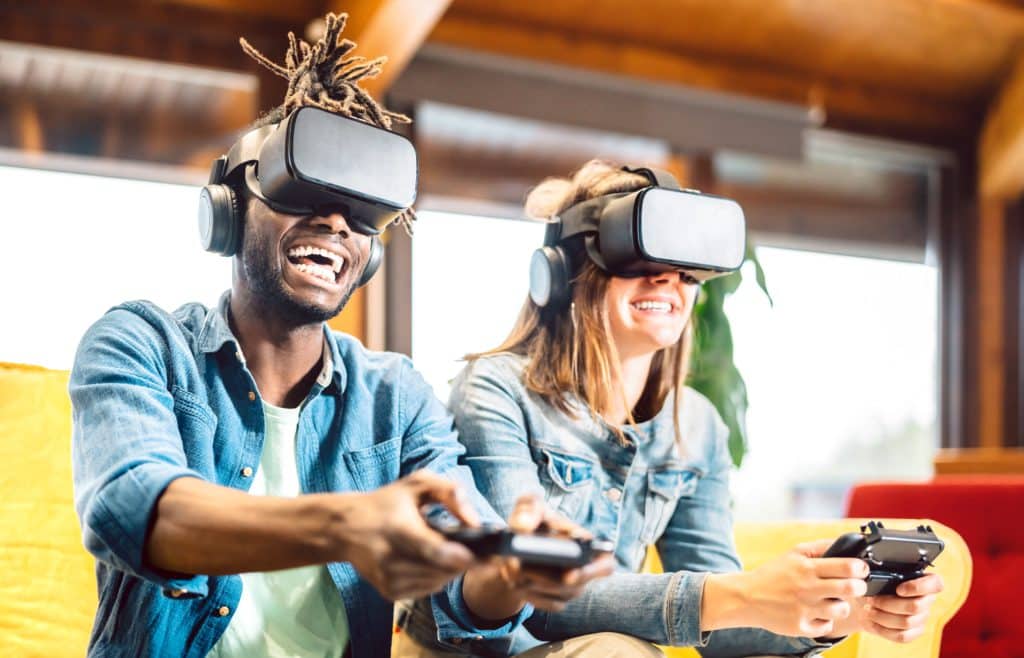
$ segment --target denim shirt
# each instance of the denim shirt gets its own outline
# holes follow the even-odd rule
[[[89,656],[205,656],[227,627],[239,601],[242,585],[240,576],[171,575],[150,567],[142,557],[147,531],[158,498],[173,479],[188,476],[247,492],[264,446],[264,417],[257,387],[225,318],[229,295],[223,295],[218,309],[209,310],[198,304],[185,305],[171,315],[148,302],[129,302],[114,308],[88,330],[79,347],[69,385],[73,408],[73,466],[76,510],[82,524],[84,545],[96,558],[99,604],[89,646]],[[302,492],[370,492],[422,467],[462,482],[485,519],[497,520],[493,511],[475,489],[469,471],[457,463],[462,452],[445,409],[404,356],[367,351],[356,339],[325,329],[325,366],[301,408],[295,449]],[[394,609],[348,562],[325,565],[348,612],[353,658],[389,655]],[[498,629],[476,629],[462,598],[460,577],[429,599],[440,639],[487,638],[499,644],[531,613],[530,607]]]
[[[699,613],[706,574],[737,571],[742,568],[734,546],[728,479],[731,463],[727,448],[728,430],[707,398],[689,388],[684,391],[679,418],[686,451],[681,451],[675,439],[671,395],[658,415],[633,427],[624,426],[625,443],[578,400],[569,400],[573,413],[566,415],[526,389],[521,379],[526,358],[510,354],[500,354],[472,361],[454,382],[449,404],[466,451],[464,461],[471,467],[479,488],[499,513],[508,513],[517,497],[529,491],[543,497],[549,506],[595,534],[614,541],[618,573],[590,584],[583,595],[558,613],[535,612],[518,634],[514,647],[518,652],[540,643],[602,631],[622,632],[665,645],[698,647],[702,655],[720,658],[755,654],[814,655],[831,646],[808,639],[781,637],[760,629],[732,629],[701,634]],[[638,574],[651,545],[656,546],[666,573]],[[428,623],[421,604],[414,610],[422,623]]]

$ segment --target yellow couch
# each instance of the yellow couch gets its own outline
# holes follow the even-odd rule
[[[945,542],[945,550],[936,561],[935,569],[944,577],[945,589],[934,604],[925,635],[910,643],[896,644],[870,634],[856,634],[823,654],[824,658],[935,658],[939,657],[942,629],[966,600],[971,580],[972,563],[969,551],[963,539],[951,528],[930,520],[912,519],[881,519],[889,528],[911,528],[923,523],[931,526]],[[857,530],[866,520],[839,519],[827,521],[771,523],[742,523],[737,525],[735,532],[737,547],[746,568],[755,568],[799,543],[824,538],[837,537],[841,534]],[[698,658],[697,652],[691,649],[665,649],[669,658]],[[651,552],[646,568],[656,571],[660,570],[657,555]]]
[[[68,373],[0,362],[0,574],[0,657],[84,656],[96,603],[93,561],[81,546],[80,531],[72,504],[70,449],[70,405],[66,391]],[[851,638],[826,654],[830,658],[933,658],[938,655],[941,629],[965,599],[971,576],[970,556],[961,538],[951,529],[932,523],[948,545],[936,567],[945,579],[947,589],[936,604],[928,635],[908,645],[897,645],[869,636]],[[836,536],[858,525],[848,520],[817,523],[741,524],[737,529],[737,541],[746,565],[753,567],[804,540]],[[670,656],[697,656],[691,649],[671,649]],[[918,522],[893,520],[890,527],[910,526]]]

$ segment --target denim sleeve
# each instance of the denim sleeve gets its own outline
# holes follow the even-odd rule
[[[451,416],[419,373],[409,365],[403,376],[402,397],[403,425],[407,428],[403,443],[401,476],[425,468],[460,483],[471,499],[482,520],[486,522],[501,522],[501,518],[477,489],[471,471],[458,461],[465,451],[455,434]],[[443,590],[430,597],[439,640],[506,640],[534,610],[531,605],[524,606],[520,613],[497,628],[482,629],[477,627],[461,593],[463,577],[458,577]]]
[[[665,571],[734,572],[742,568],[733,540],[733,522],[730,503],[729,474],[732,467],[725,440],[729,432],[708,403],[705,438],[710,443],[706,448],[707,459],[705,475],[700,478],[694,492],[689,496],[680,497],[668,525],[656,544]]]
[[[167,343],[143,318],[124,310],[111,311],[90,328],[80,343],[70,378],[69,389],[73,412],[72,456],[76,511],[81,522],[84,547],[100,561],[171,590],[182,590],[186,596],[206,596],[208,579],[204,576],[176,577],[148,567],[144,559],[144,547],[151,517],[162,491],[176,478],[201,475],[188,467],[178,428],[173,397],[168,390],[166,364]]]
[[[460,441],[465,447],[464,462],[469,466],[482,494],[502,517],[506,518],[513,511],[517,499],[524,494],[534,494],[543,501],[544,491],[538,476],[538,468],[531,455],[525,417],[519,401],[519,384],[513,373],[497,368],[486,360],[478,360],[470,365],[457,381],[451,392],[449,407],[454,415]]]

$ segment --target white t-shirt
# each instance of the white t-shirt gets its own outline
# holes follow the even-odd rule
[[[349,642],[349,629],[344,604],[325,566],[309,566],[272,572],[241,574],[243,587],[240,601],[227,629],[208,655],[215,658],[341,658]],[[264,402],[266,433],[262,455],[249,494],[294,497],[302,494],[296,460],[296,437],[300,410],[272,406]]]

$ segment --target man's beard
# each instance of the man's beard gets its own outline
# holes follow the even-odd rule
[[[274,247],[260,234],[245,236],[243,242],[242,263],[254,300],[260,307],[262,311],[273,315],[296,327],[322,323],[337,315],[345,306],[354,290],[354,285],[349,288],[335,307],[326,308],[295,298],[284,289],[283,274],[276,264],[278,260],[273,257]]]

